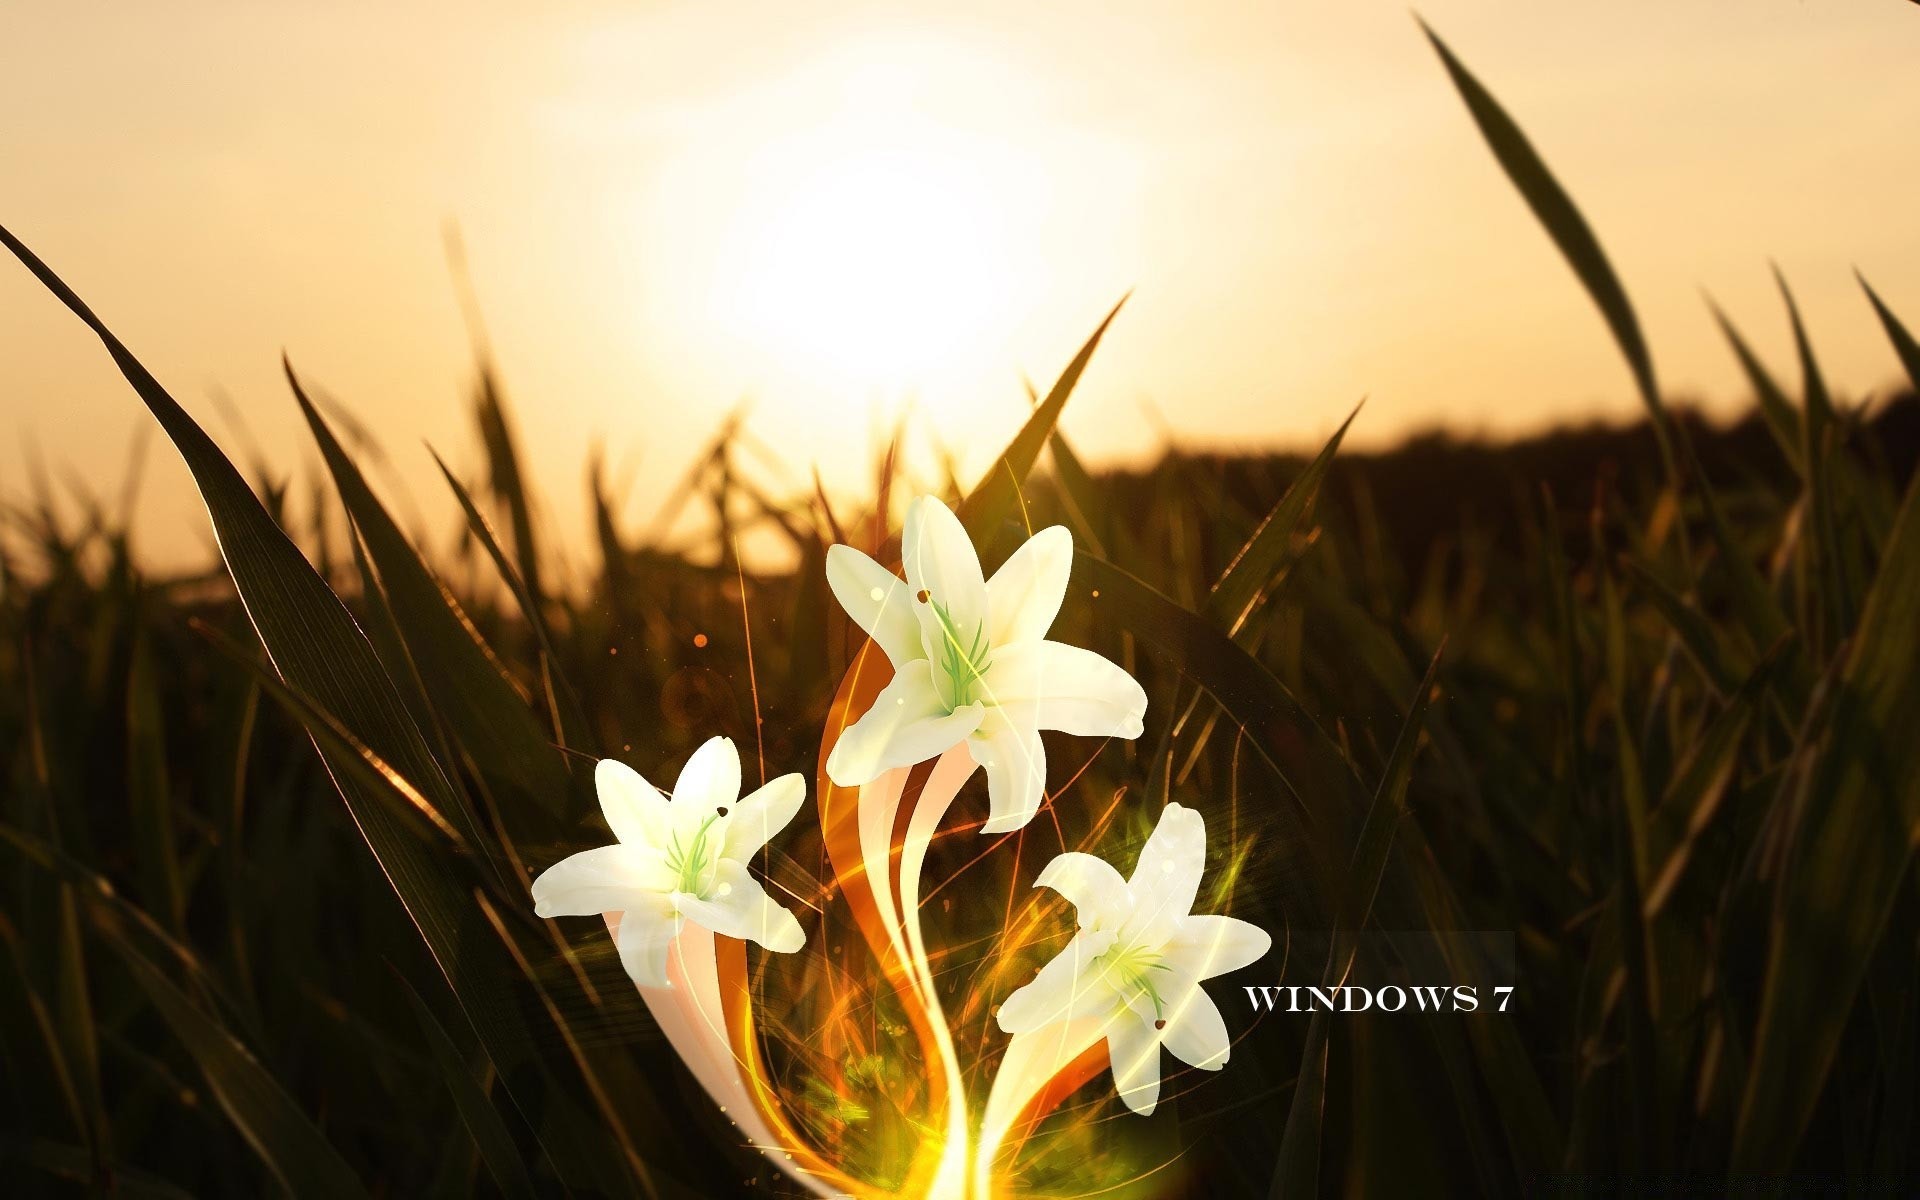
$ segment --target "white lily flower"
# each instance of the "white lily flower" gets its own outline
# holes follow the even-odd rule
[[[1035,534],[987,580],[962,524],[937,498],[922,496],[910,505],[902,537],[904,581],[858,550],[839,544],[830,549],[826,562],[828,581],[841,605],[889,658],[895,675],[864,716],[840,735],[827,761],[828,775],[842,787],[860,787],[886,772],[934,758],[963,740],[989,777],[990,817],[982,833],[1010,832],[1027,824],[1044,799],[1046,772],[1040,729],[1051,729],[1081,736],[1138,738],[1147,702],[1143,688],[1125,671],[1097,653],[1045,639],[1064,599],[1074,552],[1068,530],[1058,525]]]
[[[1197,811],[1171,803],[1144,846],[1131,878],[1124,880],[1105,860],[1083,853],[1062,853],[1041,874],[1034,885],[1051,887],[1076,905],[1078,931],[1064,950],[1003,1002],[996,1016],[1002,1031],[1019,1036],[1067,1022],[1086,1021],[1105,1032],[1116,1089],[1130,1110],[1143,1115],[1153,1112],[1159,1095],[1161,1046],[1191,1066],[1217,1071],[1229,1060],[1229,1036],[1222,1014],[1200,985],[1202,980],[1246,966],[1268,952],[1272,939],[1256,925],[1223,915],[1192,915],[1205,857],[1205,824]]]
[[[784,775],[741,799],[740,755],[731,739],[714,736],[689,757],[668,798],[633,770],[613,760],[600,760],[594,775],[603,814],[619,843],[574,854],[544,870],[531,886],[537,914],[542,917],[623,913],[616,941],[623,967],[641,987],[668,988],[667,951],[688,921],[719,934],[754,941],[775,952],[796,952],[805,944],[804,932],[793,915],[771,898],[748,872],[747,861],[796,815],[805,798],[805,781],[799,773]]]

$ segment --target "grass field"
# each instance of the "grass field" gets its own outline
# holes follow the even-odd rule
[[[857,642],[826,588],[822,558],[835,541],[887,555],[892,518],[911,490],[963,495],[990,568],[1029,526],[1066,523],[1078,546],[1073,596],[1056,634],[1126,664],[1150,695],[1146,735],[1134,744],[1053,743],[1049,814],[991,855],[971,832],[941,839],[928,868],[929,919],[955,948],[956,1032],[989,1062],[994,979],[1043,960],[1069,929],[1064,909],[1012,940],[999,922],[1056,840],[1128,860],[1167,799],[1201,809],[1215,831],[1209,899],[1276,932],[1277,951],[1221,989],[1235,1034],[1251,1023],[1238,984],[1355,979],[1516,985],[1510,1013],[1428,1019],[1267,1015],[1251,1027],[1222,1076],[1180,1075],[1154,1118],[1127,1117],[1102,1076],[1029,1142],[1013,1178],[1027,1194],[1110,1194],[1515,1193],[1564,1173],[1912,1177],[1920,1168],[1920,907],[1911,854],[1920,830],[1920,527],[1913,400],[1864,407],[1829,394],[1795,315],[1792,346],[1751,348],[1728,327],[1759,404],[1742,425],[1717,431],[1669,407],[1633,312],[1587,224],[1495,101],[1441,48],[1472,119],[1597,306],[1647,406],[1643,424],[1492,448],[1427,440],[1378,456],[1170,457],[1140,473],[1090,475],[1054,426],[1083,354],[984,481],[908,480],[883,461],[863,503],[758,495],[721,441],[690,487],[711,514],[717,565],[645,544],[601,503],[593,531],[547,529],[516,457],[511,406],[484,365],[473,411],[490,459],[484,478],[446,478],[471,518],[456,539],[401,530],[355,463],[367,450],[299,395],[329,473],[316,481],[250,463],[250,481],[21,244],[7,244],[99,333],[198,481],[222,544],[224,569],[166,580],[143,571],[118,496],[75,506],[28,494],[8,509],[0,604],[0,735],[9,749],[1,821],[1,1174],[13,1195],[112,1186],[123,1195],[710,1194],[715,1178],[779,1195],[783,1185],[684,1079],[595,928],[533,919],[527,874],[604,837],[591,795],[591,758],[617,755],[661,781],[708,734],[727,733],[772,773],[815,770],[828,705]],[[797,820],[769,871],[819,911],[801,915],[820,954],[755,966],[768,1063],[809,1137],[854,1175],[885,1188],[933,1118],[899,1016],[878,993],[861,1018],[868,1054],[827,1064],[811,1040],[824,989],[860,968],[835,914],[818,833]],[[789,541],[797,570],[750,573],[730,549],[746,533]],[[1920,346],[1870,291],[1860,319],[1880,322],[1909,378],[1920,379]],[[288,488],[317,488],[324,519],[281,530]],[[979,780],[961,801],[968,822],[986,811]]]

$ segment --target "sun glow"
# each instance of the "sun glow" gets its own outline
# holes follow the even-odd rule
[[[1008,207],[1020,194],[1016,180],[992,169],[997,156],[926,119],[911,115],[836,121],[766,150],[750,173],[761,180],[723,225],[725,254],[714,273],[711,303],[736,338],[833,387],[910,389],[978,357],[1009,333],[1007,313],[1024,282],[1015,247],[1018,231]]]

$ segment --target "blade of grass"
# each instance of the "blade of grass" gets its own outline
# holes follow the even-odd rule
[[[0,226],[0,241],[99,338],[116,365],[182,454],[206,502],[219,544],[244,607],[282,679],[347,724],[353,735],[439,810],[449,807],[453,790],[368,642],[346,609],[278,526],[218,446],[69,287],[9,231]],[[432,851],[404,822],[380,789],[371,787],[351,764],[323,748],[321,754],[352,817],[510,1088],[521,1071],[546,1076],[509,985],[519,972],[486,930],[449,858]]]
[[[1776,266],[1775,277],[1788,313],[1802,376],[1804,399],[1802,410],[1802,453],[1806,468],[1806,488],[1812,516],[1812,535],[1802,542],[1810,550],[1811,566],[1817,580],[1819,617],[1807,632],[1812,651],[1818,659],[1829,640],[1844,637],[1851,627],[1854,611],[1843,564],[1833,473],[1842,432],[1793,295],[1785,279]]]
[[[1628,564],[1638,589],[1654,604],[1709,684],[1721,695],[1730,694],[1738,685],[1737,667],[1728,661],[1728,652],[1722,645],[1711,620],[1694,605],[1667,586],[1642,562],[1634,560]]]
[[[571,684],[559,670],[553,640],[535,593],[506,556],[490,523],[474,502],[470,494],[435,451],[427,447],[461,506],[472,531],[487,553],[516,600],[524,617],[528,620],[551,672],[556,700],[554,718],[561,745],[588,753],[597,753],[597,743]]]
[[[108,940],[169,1028],[194,1059],[218,1104],[284,1190],[297,1197],[311,1196],[337,1200],[368,1195],[354,1172],[272,1075],[223,1024],[199,1008],[130,943],[110,936]]]
[[[169,795],[166,749],[160,698],[146,636],[138,636],[135,643],[127,679],[126,715],[128,779],[132,827],[139,832],[142,889],[146,903],[176,934],[184,929],[186,904],[173,806]]]
[[[1406,795],[1440,656],[1435,653],[1399,731],[1386,770],[1371,803],[1349,866],[1330,953],[1322,975],[1323,988],[1345,984],[1360,946],[1359,934],[1370,920],[1395,833],[1406,812]],[[1280,1149],[1279,1163],[1269,1192],[1273,1197],[1317,1194],[1327,1069],[1328,1031],[1325,1010],[1316,1011],[1310,1024]]]
[[[425,565],[309,398],[289,363],[282,362],[286,378],[333,478],[342,503],[362,537],[421,679],[431,681],[428,700],[446,718],[452,739],[474,757],[508,820],[525,824],[538,808],[558,817],[568,811],[569,777],[561,756],[544,735],[525,698],[452,594]],[[472,845],[482,845],[475,816],[462,804],[451,812]],[[553,822],[540,824],[552,841]]]
[[[1855,273],[1889,338],[1913,388],[1920,389],[1920,345],[1864,278]]]
[[[1358,775],[1341,748],[1270,671],[1212,623],[1173,602],[1128,573],[1088,553],[1075,554],[1075,586],[1088,588],[1101,615],[1140,638],[1220,704],[1290,794],[1268,809],[1278,843],[1300,856],[1299,889],[1293,899],[1304,923],[1312,924],[1311,912],[1330,917],[1332,834],[1339,829]]]
[[[1737,1174],[1776,1171],[1789,1167],[1827,1082],[1847,1022],[1920,840],[1920,774],[1903,767],[1895,756],[1920,726],[1920,625],[1913,620],[1912,598],[1920,592],[1920,479],[1910,483],[1846,658],[1831,729],[1806,794],[1790,860],[1778,885],[1751,1067],[1733,1139],[1731,1166]]]
[[[532,607],[538,608],[544,595],[528,486],[520,467],[517,443],[492,363],[483,359],[474,409],[490,465],[491,491],[507,507],[520,575]]]
[[[1049,439],[1062,410],[1102,338],[1128,298],[1124,295],[1090,336],[1025,424],[961,503],[958,515],[976,545],[986,543],[1005,518],[1019,506],[1020,486]]]
[[[1680,764],[1655,814],[1648,838],[1654,855],[1664,855],[1664,863],[1653,877],[1643,905],[1649,919],[1659,914],[1678,886],[1698,844],[1715,822],[1737,766],[1741,740],[1764,702],[1779,655],[1778,651],[1762,660],[1693,743],[1686,759]]]
[[[1709,296],[1707,303],[1717,324],[1729,342],[1752,388],[1765,424],[1790,465],[1804,477],[1806,466],[1800,432],[1800,420],[1791,401],[1721,308]]]
[[[395,973],[430,1052],[445,1079],[460,1116],[491,1175],[505,1196],[526,1197],[536,1194],[527,1168],[500,1113],[496,1110],[439,1020],[405,977]]]
[[[1634,311],[1603,250],[1581,213],[1509,114],[1432,29],[1416,16],[1499,164],[1553,240],[1604,317],[1628,365],[1640,395],[1651,416],[1672,481],[1678,485],[1667,412],[1659,394],[1651,358]]]
[[[1357,405],[1313,460],[1295,478],[1282,497],[1245,542],[1214,585],[1207,601],[1207,615],[1231,635],[1238,634],[1262,597],[1268,593],[1294,553],[1294,539],[1316,496],[1341,442],[1360,409]]]

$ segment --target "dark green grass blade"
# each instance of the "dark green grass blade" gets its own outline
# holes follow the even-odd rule
[[[337,1200],[367,1195],[353,1171],[264,1066],[217,1019],[200,1009],[154,965],[129,943],[110,934],[108,940],[168,1026],[195,1061],[219,1105],[283,1188],[294,1196]]]
[[[1111,552],[1100,537],[1094,522],[1094,514],[1099,511],[1094,482],[1076,453],[1057,427],[1050,435],[1049,446],[1069,525],[1080,542],[1103,557],[1111,557]]]
[[[1319,1171],[1326,1102],[1326,1091],[1329,1045],[1329,1014],[1318,1009],[1310,1019],[1301,1062],[1283,1131],[1276,1168],[1269,1191],[1270,1200],[1282,1200],[1320,1195]]]
[[[170,797],[161,701],[146,637],[137,637],[127,679],[126,717],[129,800],[133,828],[138,830],[142,889],[144,902],[176,933],[185,928],[186,898],[174,813]]]
[[[1238,633],[1293,553],[1294,540],[1303,519],[1315,499],[1344,435],[1359,411],[1357,406],[1318,454],[1298,476],[1237,553],[1214,586],[1207,602],[1207,615],[1231,635]]]
[[[1911,386],[1920,391],[1920,344],[1862,276],[1858,277],[1906,372]]]
[[[1433,696],[1441,654],[1437,651],[1429,664],[1398,733],[1384,773],[1369,808],[1349,867],[1333,951],[1324,978],[1331,984],[1345,981],[1358,950],[1359,934],[1371,918],[1396,831],[1407,814],[1406,799],[1415,756],[1422,737],[1426,712]]]
[[[433,844],[443,837],[453,848],[469,853],[473,848],[467,834],[399,772],[364,743],[335,716],[258,664],[243,646],[196,618],[189,622],[219,652],[248,674],[264,694],[304,728],[335,767],[350,773],[371,792],[389,800],[389,810],[415,835]]]
[[[429,684],[429,700],[446,719],[451,737],[475,760],[507,820],[523,824],[542,808],[556,818],[569,810],[570,781],[565,765],[509,676],[446,587],[431,572],[384,507],[287,365],[286,376],[332,475],[345,508],[361,534],[420,677]],[[463,803],[455,812],[471,845],[483,845],[475,818]]]
[[[419,1025],[421,1035],[441,1071],[461,1117],[491,1175],[505,1196],[529,1197],[535,1194],[526,1166],[500,1113],[496,1110],[443,1026],[411,984],[395,973]]]
[[[1804,399],[1805,435],[1809,443],[1816,442],[1824,426],[1832,422],[1836,416],[1830,393],[1818,366],[1796,302],[1783,275],[1776,265],[1774,272],[1776,283],[1787,308],[1798,361],[1802,372]]]
[[[1717,324],[1729,342],[1753,390],[1764,421],[1783,454],[1795,469],[1804,474],[1805,464],[1798,413],[1782,388],[1719,306],[1709,299],[1708,305]]]
[[[475,410],[490,466],[490,481],[493,492],[507,507],[521,576],[532,602],[537,606],[544,595],[528,485],[521,468],[517,443],[493,365],[483,361]]]
[[[1817,582],[1820,618],[1809,632],[1816,654],[1832,639],[1843,637],[1852,624],[1854,608],[1847,582],[1840,537],[1834,478],[1842,434],[1826,383],[1819,368],[1796,303],[1784,276],[1775,268],[1775,278],[1787,308],[1801,372],[1804,397],[1802,412],[1802,451],[1806,469],[1807,493],[1812,515],[1811,529],[1806,541]]]
[[[1136,578],[1094,555],[1077,553],[1073,585],[1097,595],[1091,602],[1102,616],[1134,634],[1210,695],[1248,735],[1248,743],[1273,770],[1288,793],[1266,807],[1277,852],[1296,857],[1286,874],[1292,892],[1288,898],[1303,923],[1330,918],[1333,847],[1330,839],[1341,827],[1345,807],[1357,784],[1356,772],[1340,748],[1272,673],[1209,621],[1173,602]]]
[[[1385,773],[1369,808],[1347,872],[1329,957],[1322,974],[1322,987],[1344,984],[1360,947],[1359,935],[1371,918],[1396,831],[1406,814],[1406,796],[1440,657],[1435,653],[1394,743]],[[1318,1185],[1321,1128],[1324,1116],[1328,1045],[1327,1013],[1318,1010],[1310,1023],[1298,1078],[1282,1137],[1279,1162],[1269,1194],[1275,1196],[1316,1195]]]
[[[246,611],[283,680],[344,723],[358,739],[444,813],[453,791],[362,632],[348,612],[270,516],[220,449],[65,283],[3,227],[0,241],[94,332],[185,459],[206,502],[220,546]],[[519,971],[471,904],[472,889],[448,857],[432,851],[359,775],[321,750],[348,809],[498,1068],[512,1085],[523,1070],[544,1076],[511,987]]]
[[[1642,897],[1649,867],[1647,788],[1639,743],[1635,741],[1628,712],[1627,637],[1623,612],[1610,571],[1602,564],[1597,571],[1601,582],[1607,705],[1616,747],[1619,794],[1609,813],[1613,836],[1616,892],[1609,907],[1619,923],[1626,982],[1623,999],[1627,1032],[1627,1074],[1630,1090],[1639,1100],[1624,1116],[1629,1138],[1625,1164],[1636,1169],[1646,1165],[1668,1096],[1661,1089],[1654,1036],[1656,1021],[1657,964],[1643,912]],[[1602,544],[1596,530],[1596,545]]]
[[[1432,44],[1498,162],[1556,244],[1603,315],[1633,375],[1637,388],[1665,445],[1668,417],[1657,388],[1652,360],[1633,309],[1604,252],[1581,213],[1542,160],[1522,130],[1478,79],[1459,61],[1442,39],[1422,21],[1420,25]]]
[[[91,1140],[95,1137],[90,1115],[82,1101],[63,1048],[65,1041],[49,1006],[36,986],[25,944],[4,911],[0,911],[0,939],[7,951],[6,969],[0,972],[0,1030],[0,1050],[4,1050],[15,1088],[36,1088],[42,1113],[47,1112],[49,1091],[55,1096],[74,1135]],[[105,1155],[95,1154],[91,1145],[82,1152],[89,1173],[103,1165]],[[16,1037],[3,1036],[12,1030],[20,1030]]]
[[[976,545],[984,544],[1009,514],[1022,510],[1020,488],[1050,436],[1066,403],[1107,329],[1127,300],[1123,296],[1076,354],[1039,406],[962,502],[958,515]]]
[[[1694,605],[1665,584],[1644,564],[1636,560],[1630,566],[1635,584],[1660,612],[1690,657],[1714,689],[1722,695],[1730,694],[1739,684],[1736,669],[1711,620]]]
[[[1750,1073],[1733,1141],[1732,1168],[1744,1174],[1788,1168],[1821,1096],[1869,963],[1887,925],[1920,837],[1920,776],[1900,761],[1920,726],[1920,623],[1913,619],[1913,597],[1920,594],[1920,481],[1910,483],[1847,658],[1827,743],[1820,751],[1788,867],[1778,888]]]
[[[1728,702],[1693,742],[1687,757],[1679,765],[1654,815],[1649,835],[1652,856],[1663,863],[1652,876],[1643,903],[1648,918],[1658,915],[1678,887],[1696,849],[1717,821],[1737,765],[1741,741],[1765,700],[1779,654],[1778,650],[1760,663],[1738,689],[1730,692]]]
[[[278,672],[293,686],[309,692],[320,705],[350,722],[358,737],[442,808],[450,807],[451,788],[354,619],[266,511],[219,448],[110,331],[60,279],[9,232],[0,227],[0,239],[58,298],[98,335],[119,368],[180,451],[201,492],[240,597]],[[383,826],[376,821],[368,839]]]
[[[570,681],[559,671],[559,661],[545,617],[530,588],[504,552],[490,523],[474,502],[470,494],[435,451],[429,446],[429,451],[461,506],[473,533],[486,551],[511,592],[539,642],[552,682],[557,729],[562,745],[589,753],[595,753],[596,742]]]
[[[36,1169],[53,1178],[84,1187],[97,1184],[90,1153],[86,1148],[46,1140],[17,1137],[0,1137],[0,1161]],[[111,1180],[111,1195],[122,1200],[196,1200],[192,1193],[156,1176],[115,1163]]]

